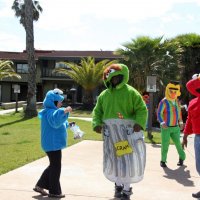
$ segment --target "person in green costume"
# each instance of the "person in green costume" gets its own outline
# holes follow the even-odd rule
[[[165,94],[165,98],[162,99],[159,104],[157,112],[157,117],[161,127],[161,157],[160,166],[163,167],[167,167],[166,163],[167,161],[167,156],[170,140],[171,137],[176,147],[176,148],[179,155],[179,160],[177,164],[178,166],[182,166],[186,156],[181,144],[180,139],[180,128],[183,129],[183,123],[182,119],[181,106],[177,98],[181,94],[180,91],[180,87],[179,83],[175,81],[171,81],[166,87]]]
[[[104,125],[104,120],[111,119],[124,119],[133,120],[134,124],[133,131],[138,132],[146,128],[147,112],[147,108],[144,102],[140,93],[136,89],[131,86],[127,84],[129,79],[129,71],[127,66],[123,64],[113,64],[106,68],[103,74],[104,83],[107,89],[101,92],[101,93],[98,97],[96,105],[93,111],[93,118],[92,122],[93,130],[98,133],[102,133],[102,129]],[[130,186],[131,183],[124,183],[120,182],[115,182],[115,192],[114,197],[121,198],[121,200],[129,200],[132,193],[132,189]],[[127,166],[122,166],[125,168]]]

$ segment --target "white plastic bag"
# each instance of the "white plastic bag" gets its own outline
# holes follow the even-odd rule
[[[70,129],[73,133],[74,135],[74,139],[78,139],[82,138],[82,137],[84,134],[85,133],[81,130],[80,130],[79,126],[74,123],[76,122],[73,122],[68,125],[70,125]]]

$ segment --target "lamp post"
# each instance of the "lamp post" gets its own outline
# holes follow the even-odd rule
[[[18,112],[18,93],[20,93],[20,85],[16,84],[12,86],[14,87],[13,88],[14,90],[16,103],[15,108],[15,112]]]
[[[72,87],[70,90],[70,91],[72,95],[72,103],[74,106],[75,102],[75,94],[77,90],[75,89],[77,88]]]
[[[156,76],[154,75],[150,76],[147,76],[147,92],[149,92],[149,102],[148,117],[148,128],[147,126],[148,134],[148,138],[151,139],[153,138],[152,131],[152,123],[153,107],[153,93],[157,92],[156,91]]]

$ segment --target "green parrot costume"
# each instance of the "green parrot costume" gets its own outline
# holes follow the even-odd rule
[[[93,112],[93,116],[92,125],[94,130],[99,133],[103,132],[103,171],[106,178],[115,183],[115,193],[114,197],[121,198],[121,200],[129,200],[132,193],[132,189],[129,184],[141,181],[143,178],[146,160],[146,146],[145,146],[143,133],[140,129],[145,129],[147,117],[147,107],[140,94],[136,89],[126,83],[129,81],[129,71],[127,66],[123,64],[113,64],[106,68],[103,75],[104,83],[107,88],[98,97],[97,102]]]

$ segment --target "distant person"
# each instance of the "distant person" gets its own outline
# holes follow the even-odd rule
[[[149,111],[150,104],[150,100],[149,93],[147,92],[143,92],[142,95],[142,97],[145,103],[148,110]],[[146,129],[147,127],[148,129],[148,121],[149,121],[147,117]],[[148,111],[148,113],[149,113],[149,112]]]
[[[187,104],[182,104],[181,102],[181,107],[182,115],[183,123],[185,124],[187,117],[188,112],[188,108]]]
[[[129,77],[129,71],[127,66],[123,64],[113,64],[105,69],[103,76],[105,86],[107,87],[98,97],[96,105],[93,111],[93,119],[92,123],[94,132],[95,130],[98,134],[102,132],[104,141],[104,159],[103,163],[104,173],[107,179],[115,183],[115,190],[114,197],[119,198],[122,200],[130,200],[130,196],[132,193],[131,183],[133,183],[141,181],[143,177],[146,157],[145,146],[143,139],[143,134],[141,130],[146,128],[147,112],[146,106],[139,92],[131,86],[127,84]],[[138,144],[142,148],[136,148]]]
[[[186,85],[187,89],[192,95],[197,96],[189,102],[188,111],[188,116],[186,122],[186,124],[184,130],[183,142],[182,143],[183,147],[187,147],[187,139],[188,135],[195,134],[194,141],[195,159],[196,165],[196,169],[200,176],[200,76],[199,74],[195,74],[194,76],[193,74],[192,80],[188,81]],[[196,193],[193,193],[192,196],[199,199],[200,197],[200,191]]]
[[[41,144],[43,149],[47,155],[50,163],[48,167],[44,171],[36,184],[35,188],[32,189],[44,196],[48,196],[54,198],[63,198],[66,196],[62,192],[60,184],[61,165],[62,153],[62,149],[66,147],[67,141],[67,134],[66,130],[68,126],[68,121],[67,121],[69,114],[73,109],[69,106],[65,108],[61,108],[63,99],[64,101],[63,93],[61,90],[56,88],[56,89],[48,91],[45,98],[43,102],[44,109],[39,112],[39,117],[41,120]],[[45,189],[49,191],[49,193],[46,192]]]
[[[159,124],[160,122],[161,130],[161,157],[160,166],[163,167],[167,167],[166,162],[167,162],[167,158],[168,150],[170,142],[170,138],[171,138],[175,145],[178,153],[179,155],[179,160],[177,164],[178,166],[182,166],[186,156],[184,151],[181,145],[180,138],[180,128],[182,131],[183,127],[183,124],[180,104],[177,98],[181,94],[180,91],[180,86],[178,82],[172,81],[167,85],[165,92],[165,98],[162,99],[159,104],[157,112],[157,117]]]

